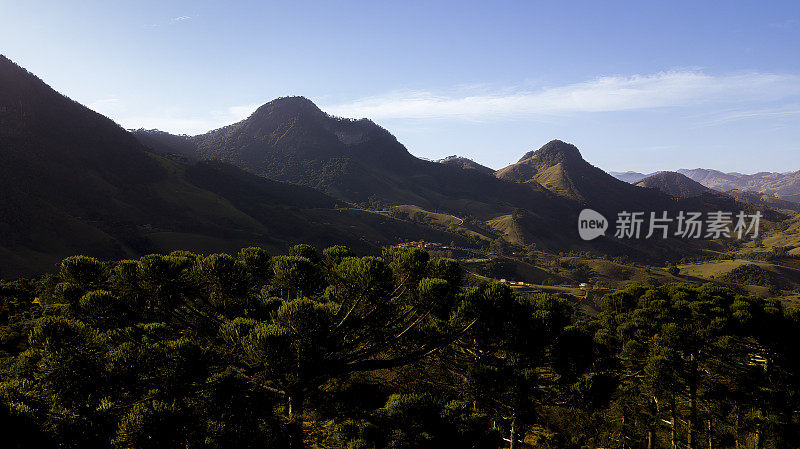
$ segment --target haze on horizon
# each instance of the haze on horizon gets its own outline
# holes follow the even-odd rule
[[[746,173],[800,170],[800,2],[778,1],[765,6],[757,2],[672,2],[662,5],[621,2],[602,4],[587,2],[518,3],[410,2],[390,6],[366,2],[223,3],[219,2],[82,2],[78,5],[52,1],[22,2],[0,0],[0,51],[66,95],[130,128],[156,128],[175,133],[197,134],[243,119],[262,103],[286,95],[305,95],[327,112],[340,116],[371,119],[391,131],[414,155],[435,159],[458,153],[496,169],[516,161],[524,153],[556,138],[578,145],[587,160],[605,170],[647,172],[701,167]]]

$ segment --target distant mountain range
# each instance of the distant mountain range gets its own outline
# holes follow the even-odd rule
[[[736,190],[751,191],[773,195],[782,199],[800,202],[800,171],[785,173],[762,172],[750,175],[737,173],[724,173],[716,170],[700,169],[687,170],[683,169],[677,171],[683,174],[707,187],[720,191]]]
[[[715,170],[697,168],[699,169],[680,169],[676,172],[708,188],[723,192],[733,191],[752,192],[770,195],[780,199],[800,203],[800,171],[786,173],[768,172],[762,172],[754,174],[726,173]],[[635,185],[644,179],[662,172],[647,174],[632,171],[626,172],[612,172],[608,172],[618,179]]]
[[[0,57],[0,214],[0,278],[45,271],[64,256],[80,253],[109,258],[132,257],[148,253],[184,249],[200,252],[228,251],[254,244],[277,250],[302,241],[318,245],[346,244],[361,252],[376,252],[382,245],[421,239],[477,247],[494,240],[555,251],[584,250],[661,262],[720,248],[716,242],[678,240],[624,241],[607,238],[585,243],[577,236],[577,215],[588,206],[611,218],[621,211],[738,210],[771,204],[763,195],[758,198],[702,192],[684,176],[658,176],[645,182],[646,189],[621,181],[585,161],[576,147],[556,139],[526,154],[516,163],[497,171],[460,156],[433,162],[415,157],[386,130],[367,119],[353,120],[329,116],[304,97],[286,97],[270,101],[240,122],[196,136],[174,135],[158,130],[125,131],[114,122],[55,92],[45,83],[4,57]],[[430,216],[450,217],[447,227],[414,218]],[[416,212],[395,218],[393,207]],[[769,220],[781,220],[786,216],[770,211]]]
[[[713,198],[724,201],[724,197],[731,198],[741,203],[750,205],[757,208],[779,211],[790,215],[794,213],[800,212],[800,203],[780,198],[770,193],[733,189],[722,192],[709,188],[681,173],[665,171],[647,177],[634,184],[635,186],[656,189],[676,198],[686,198],[702,197],[707,200]]]

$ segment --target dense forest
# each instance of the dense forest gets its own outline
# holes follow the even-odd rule
[[[581,448],[790,448],[800,446],[796,411],[800,403],[800,354],[796,352],[800,323],[794,309],[714,285],[635,285],[600,298],[601,313],[591,317],[574,314],[570,300],[546,294],[520,295],[503,283],[485,283],[466,275],[455,260],[433,258],[421,249],[386,247],[381,257],[358,257],[341,245],[319,251],[309,245],[297,245],[287,255],[271,256],[261,248],[245,248],[236,255],[178,252],[107,263],[82,255],[63,259],[56,274],[0,283],[0,423],[4,447],[147,448],[496,448],[500,447]]]

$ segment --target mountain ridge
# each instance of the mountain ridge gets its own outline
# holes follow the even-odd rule
[[[800,202],[800,170],[786,173],[770,172],[761,172],[749,175],[735,172],[727,173],[711,169],[679,169],[679,173],[683,174],[707,187],[720,191],[736,190],[749,191],[773,195],[782,199],[796,202]]]
[[[126,131],[111,120],[63,96],[8,60],[0,60],[0,133],[0,176],[6,187],[0,208],[10,220],[0,223],[0,276],[7,276],[10,269],[39,270],[66,255],[78,253],[115,258],[181,249],[203,252],[223,251],[253,243],[275,249],[299,241],[325,245],[343,243],[367,252],[398,241],[428,239],[471,246],[497,240],[554,251],[590,251],[661,261],[721,247],[714,242],[654,241],[621,241],[611,238],[582,242],[574,226],[581,209],[591,207],[611,218],[621,211],[674,211],[684,206],[696,210],[728,210],[739,206],[733,198],[700,198],[687,202],[621,182],[584,160],[576,146],[555,140],[523,156],[520,162],[494,173],[415,158],[391,133],[367,119],[343,119],[326,114],[305,97],[287,97],[266,103],[245,120],[198,136],[176,136],[153,130]],[[438,227],[392,216],[393,206],[413,205],[422,217],[449,217],[456,228]]]

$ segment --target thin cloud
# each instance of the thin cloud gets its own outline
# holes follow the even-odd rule
[[[215,111],[216,114],[222,114],[235,119],[237,121],[241,120],[249,116],[261,105],[257,103],[251,103],[253,104],[240,105],[228,107],[225,111]]]
[[[180,22],[185,21],[191,19],[191,17],[189,16],[180,16],[175,18],[174,19],[173,17],[172,22]]]
[[[324,107],[326,111],[339,116],[381,119],[421,119],[442,118],[476,120],[495,118],[509,118],[601,112],[629,111],[714,104],[728,104],[773,101],[800,94],[800,77],[794,75],[762,73],[757,72],[715,76],[698,71],[671,71],[647,75],[619,76],[603,76],[589,81],[561,86],[543,88],[537,91],[506,89],[501,92],[487,92],[463,95],[445,95],[427,91],[414,91],[394,92]]]
[[[700,121],[699,126],[714,126],[736,121],[752,119],[774,119],[800,116],[800,104],[789,104],[776,107],[721,111],[713,114],[704,120]]]
[[[396,92],[320,107],[326,112],[343,117],[368,118],[376,120],[397,119],[452,119],[466,121],[506,120],[523,119],[545,123],[558,122],[561,117],[601,112],[654,110],[661,108],[686,108],[699,113],[690,118],[696,127],[713,126],[731,121],[764,118],[794,117],[799,115],[800,77],[786,74],[748,73],[714,76],[692,69],[646,75],[599,77],[590,81],[535,90],[493,89],[483,85],[462,86],[448,94],[438,94],[427,91],[410,91]],[[156,128],[172,132],[197,134],[237,122],[249,116],[260,104],[256,103],[230,106],[223,109],[202,112],[168,108],[145,115],[134,113],[118,98],[105,98],[90,103],[89,107],[113,118],[127,128]]]

